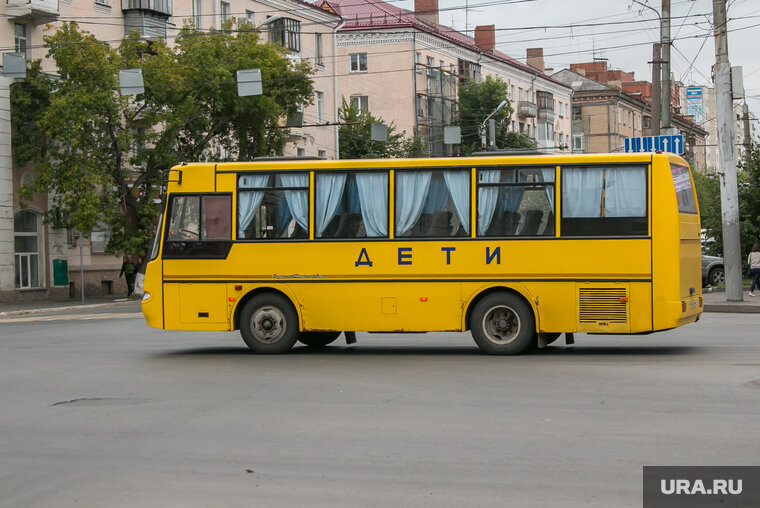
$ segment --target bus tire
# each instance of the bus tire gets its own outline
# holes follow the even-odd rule
[[[307,346],[317,348],[326,346],[336,340],[339,336],[341,332],[301,332],[298,337],[298,341]]]
[[[297,313],[288,299],[281,295],[273,293],[263,293],[255,296],[243,306],[240,318],[240,332],[245,343],[256,354],[281,354],[290,350],[298,338],[299,331]]]
[[[470,324],[472,336],[475,342],[484,353],[496,355],[518,355],[536,344],[535,326],[532,312],[528,304],[519,296],[509,293],[494,293],[488,295],[478,302],[472,312]]]

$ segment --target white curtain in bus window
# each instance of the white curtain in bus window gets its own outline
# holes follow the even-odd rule
[[[478,222],[477,235],[485,235],[489,228],[490,228],[499,195],[499,187],[493,186],[478,187]],[[478,183],[498,183],[500,175],[500,170],[478,170]]]
[[[646,170],[642,167],[609,168],[605,170],[605,187],[604,212],[606,217],[646,217]]]
[[[646,167],[624,167],[602,168],[586,167],[584,168],[566,168],[563,173],[563,218],[620,217],[646,217]]]
[[[470,229],[470,171],[446,171],[397,171],[396,192],[396,236],[421,237],[437,237],[468,236]]]
[[[522,168],[478,169],[478,219],[477,232],[478,236],[498,237],[503,236],[542,236],[554,234],[554,169],[534,168]]]
[[[269,175],[264,175],[242,175],[239,177],[238,184],[239,189],[238,194],[238,238],[246,238],[246,230],[251,223],[256,212],[259,207],[264,196],[264,190],[253,191],[245,189],[265,188]]]
[[[601,217],[601,206],[604,172],[603,168],[568,168],[564,169],[562,179],[562,211],[563,217],[568,218]]]
[[[696,204],[690,176],[688,168],[680,165],[671,165],[671,171],[677,197],[679,212],[697,214]]]
[[[288,190],[285,191],[286,200],[291,216],[295,219],[297,223],[304,231],[308,232],[308,191],[309,179],[308,174],[299,174],[287,175],[283,174],[281,177],[282,186],[287,188],[290,187],[300,187],[306,189]]]
[[[414,225],[418,222],[424,206],[431,180],[432,172],[396,172],[396,198],[395,202],[396,210],[396,217],[395,232],[396,236],[401,236],[409,232]]]
[[[362,216],[367,237],[384,237],[388,236],[388,173],[363,174],[355,174],[357,184]]]
[[[388,173],[379,173],[350,172],[343,173],[317,174],[317,193],[316,206],[317,238],[376,238],[388,236]]]
[[[347,175],[344,173],[332,173],[330,174],[321,174],[317,175],[316,186],[316,206],[315,210],[316,218],[316,229],[317,237],[323,237],[324,232],[335,216],[342,199]]]

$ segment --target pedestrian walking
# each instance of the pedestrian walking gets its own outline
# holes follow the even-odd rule
[[[756,243],[753,246],[751,251],[748,256],[748,263],[750,267],[750,274],[753,278],[749,293],[749,296],[754,297],[754,290],[760,287],[759,281],[760,279],[760,244]]]
[[[127,297],[131,296],[134,290],[134,285],[137,269],[134,263],[131,262],[131,257],[128,255],[124,255],[123,262],[119,276],[120,277],[124,276],[127,286]]]

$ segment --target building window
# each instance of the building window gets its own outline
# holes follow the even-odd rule
[[[231,13],[230,4],[226,2],[221,2],[221,22],[223,23],[229,19]]]
[[[367,72],[368,69],[367,64],[367,53],[356,53],[349,55],[350,59],[350,72]]]
[[[326,158],[326,151],[324,150],[318,150],[318,157],[322,158]]]
[[[315,33],[315,63],[318,65],[323,65],[323,60],[322,37],[322,33]]]
[[[415,68],[417,73],[421,73],[422,70],[421,65],[421,54],[420,52],[416,52],[415,57]]]
[[[193,24],[194,28],[198,30],[202,28],[201,13],[201,0],[192,0],[192,14]]]
[[[472,79],[475,83],[479,83],[481,79],[481,66],[476,63],[463,60],[458,61],[459,70],[459,74],[460,86],[467,82],[467,80]]]
[[[15,288],[20,289],[29,289],[41,287],[40,282],[39,230],[39,215],[25,209],[14,214],[14,242],[15,264]]]
[[[300,21],[288,18],[282,18],[269,23],[269,43],[279,43],[294,52],[300,52],[301,48],[300,31]]]
[[[323,117],[324,111],[324,93],[317,91],[316,94],[317,117],[317,121],[320,123],[324,121]]]
[[[522,88],[518,88],[518,99],[519,101],[523,101],[524,99],[524,91]]]
[[[245,17],[247,22],[253,26],[255,26],[255,21],[254,12],[249,10],[245,10],[246,15]]]
[[[368,102],[368,96],[351,96],[350,99],[352,106],[358,110],[359,112],[364,111],[369,111]]]
[[[573,151],[576,152],[583,152],[584,150],[584,139],[582,134],[575,134],[577,135],[573,135]]]
[[[510,98],[513,100],[515,100],[515,85],[511,85],[510,88]]]
[[[15,23],[14,29],[15,53],[22,53],[28,57],[27,48],[28,50],[27,37],[27,28],[25,24]]]
[[[299,157],[303,157],[306,155],[305,150],[304,148],[297,148],[297,156]]]

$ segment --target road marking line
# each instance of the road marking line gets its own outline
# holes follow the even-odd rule
[[[87,320],[110,319],[142,318],[143,314],[140,312],[136,313],[115,313],[93,314],[68,315],[52,316],[30,316],[14,318],[0,318],[0,323],[42,322],[49,321],[56,321]]]

